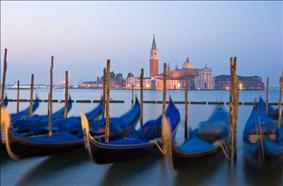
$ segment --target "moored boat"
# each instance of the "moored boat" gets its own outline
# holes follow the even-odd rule
[[[84,144],[82,130],[71,130],[71,128],[67,130],[58,130],[53,133],[52,136],[48,136],[48,133],[41,134],[35,135],[24,136],[13,130],[9,129],[8,134],[9,143],[11,151],[15,154],[20,158],[33,156],[37,156],[54,155],[58,153],[62,153],[80,148],[83,148]],[[120,126],[121,130],[116,132],[112,131],[110,137],[115,136],[121,132],[126,131],[132,129],[135,125],[135,123],[139,116],[139,102],[137,101],[135,105],[131,108],[129,112],[121,116],[119,121],[123,121]],[[97,105],[97,109],[101,110],[101,104]],[[126,123],[124,122],[123,118],[129,118]],[[91,124],[96,125],[96,121]],[[117,127],[119,128],[119,123],[117,123]],[[123,128],[125,124],[126,127],[127,128]],[[92,114],[88,116],[93,116]],[[119,118],[114,118],[118,120]]]
[[[150,120],[143,124],[140,129],[131,131],[127,136],[115,140],[111,140],[107,143],[101,141],[97,141],[91,134],[86,134],[86,140],[89,153],[91,157],[96,163],[100,164],[109,163],[127,160],[133,158],[144,156],[148,152],[154,150],[158,150],[157,146],[161,143],[161,133],[162,127],[161,120],[161,116],[154,120]],[[171,125],[171,129],[174,134],[176,132],[177,126],[180,120],[180,115],[178,110],[170,98],[170,102],[167,108],[166,112],[166,116],[169,120]]]
[[[228,139],[229,116],[226,110],[221,106],[217,106],[208,120],[200,123],[199,124],[198,128],[194,129],[195,130],[190,129],[189,138],[179,146],[173,144],[173,161],[176,166],[180,163],[184,163],[185,160],[200,158],[205,158],[216,154],[222,150],[225,150],[225,145]]]
[[[246,159],[253,164],[257,166],[261,164],[264,165],[264,162],[275,160],[282,157],[283,153],[282,133],[281,135],[282,129],[279,129],[276,121],[273,120],[266,112],[265,107],[263,107],[259,104],[255,104],[247,122],[245,126],[244,133],[244,143],[245,153]]]

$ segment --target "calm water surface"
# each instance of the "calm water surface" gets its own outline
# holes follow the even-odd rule
[[[7,155],[1,152],[1,186],[12,185],[99,185],[110,186],[117,185],[128,186],[133,185],[137,186],[154,185],[211,185],[215,186],[234,185],[279,185],[283,186],[283,168],[282,161],[276,163],[279,165],[272,169],[259,171],[252,167],[248,166],[243,157],[242,134],[243,128],[252,108],[251,106],[239,106],[239,112],[238,135],[238,160],[235,167],[231,167],[226,159],[222,157],[217,159],[197,160],[189,162],[180,168],[173,170],[169,169],[164,163],[159,156],[153,154],[149,154],[142,158],[131,160],[126,162],[103,165],[97,165],[92,163],[85,151],[77,151],[56,156],[24,159],[19,161],[15,161],[8,158]],[[189,105],[189,124],[192,128],[196,127],[199,122],[207,119],[215,107],[214,105]],[[123,90],[113,90],[111,93],[111,98],[125,100],[126,102],[122,104],[110,104],[111,116],[118,116],[128,110],[131,105],[131,91]],[[228,101],[229,93],[226,91],[189,91],[189,100],[222,101]],[[101,90],[70,90],[73,99],[99,99],[101,95]],[[158,117],[161,112],[161,104],[144,104],[144,121]],[[75,103],[69,115],[79,115],[80,112],[86,112],[97,105],[94,103]],[[245,91],[240,93],[240,101],[253,101],[254,99],[265,95],[265,91]],[[181,120],[176,137],[177,143],[183,142],[183,128],[184,105],[177,104],[181,114]],[[162,95],[162,91],[144,91],[144,100],[161,100]],[[175,101],[180,100],[184,100],[184,91],[169,91],[169,93]],[[278,89],[270,89],[270,101],[278,101]],[[47,114],[47,105],[42,102],[36,114]],[[63,99],[64,95],[63,90],[54,90],[54,99]],[[36,90],[37,93],[41,99],[47,99],[47,90]],[[21,98],[29,98],[29,92],[27,89],[21,92]],[[9,103],[8,108],[10,112],[15,112],[15,103]],[[15,98],[15,90],[8,90],[7,92],[10,98]],[[60,108],[63,104],[54,103],[54,110]],[[20,103],[21,108],[27,107],[28,103]],[[139,91],[135,91],[135,94],[139,95]]]

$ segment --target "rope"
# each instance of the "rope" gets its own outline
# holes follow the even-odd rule
[[[9,113],[8,113],[4,107],[2,107],[1,110],[1,124],[5,125],[4,126],[4,134],[3,132],[5,139],[5,144],[7,152],[11,159],[16,160],[20,159],[19,158],[17,155],[12,152],[10,145],[9,136],[8,137],[11,122]]]
[[[215,145],[220,145],[221,149],[223,152],[225,156],[229,161],[230,159],[230,158],[228,154],[227,147],[227,146],[224,141],[219,141],[215,142]]]
[[[164,154],[164,152],[161,147],[158,143],[157,141],[153,140],[149,141],[149,142],[154,144],[154,146],[155,144],[158,149],[162,154],[163,156]]]

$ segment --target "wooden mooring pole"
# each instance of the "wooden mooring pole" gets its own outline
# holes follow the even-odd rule
[[[279,94],[278,109],[278,127],[281,128],[282,126],[282,93],[283,89],[282,91],[283,87],[283,69],[282,71],[279,82]]]
[[[63,101],[65,101],[64,105],[65,103],[64,108],[64,119],[66,119],[68,114],[68,96],[69,98],[68,89],[68,71],[65,71],[65,100]]]
[[[237,68],[237,57],[233,57],[233,69],[234,67],[233,74],[233,80],[234,86],[233,90],[234,94],[233,95],[234,99],[233,104],[234,102],[234,106],[233,110],[234,112],[233,121],[234,121],[233,126],[233,147],[234,155],[233,153],[234,159],[234,163],[237,159],[237,132],[238,114],[238,85]]]
[[[52,122],[53,118],[52,103],[53,95],[52,97],[53,85],[53,70],[54,60],[54,56],[51,56],[51,60],[50,73],[50,83],[49,98],[49,136],[52,136]]]
[[[4,102],[5,86],[6,77],[7,65],[7,51],[9,50],[5,49],[4,52],[4,56],[3,71],[2,81],[1,98],[1,102],[2,106],[4,106]]]
[[[110,115],[109,110],[110,102],[109,104],[110,98],[110,59],[108,59],[107,62],[107,66],[106,83],[106,122],[105,129],[106,127],[105,132],[105,142],[107,143],[109,142],[110,132]]]
[[[164,67],[163,78],[163,89],[162,104],[162,116],[165,116],[166,102],[166,95],[167,89],[166,85],[167,79],[167,65],[168,64],[164,63]]]
[[[267,77],[266,84],[266,112],[268,115],[268,111],[269,97],[269,77]]]
[[[230,57],[230,80],[229,103],[229,129],[228,146],[228,155],[231,161],[232,153],[232,147],[233,141],[232,143],[233,137],[233,106],[233,75],[233,69],[234,71],[233,64],[233,59],[234,58]]]
[[[102,118],[105,118],[105,100],[106,94],[105,96],[106,92],[106,68],[103,68],[103,88],[102,103]]]
[[[134,84],[132,83],[131,87],[132,93],[131,103],[133,106],[134,98]]]
[[[19,113],[19,104],[20,90],[20,83],[18,79],[17,84],[17,100],[16,100],[17,102],[16,106],[17,104],[16,108],[16,112]]]
[[[144,70],[145,69],[141,68],[140,81],[140,128],[143,124],[143,84],[144,74]]]
[[[30,91],[30,98],[29,113],[30,117],[33,113],[33,96],[34,92],[33,94],[34,90],[34,74],[31,74],[31,78]]]
[[[164,125],[166,121],[163,120],[166,120],[166,99],[167,83],[166,85],[167,81],[167,65],[168,64],[164,63],[163,68],[163,88],[162,105],[162,142],[163,153],[164,153],[166,149],[165,148],[164,150],[165,146],[164,144],[166,143],[165,139],[166,141],[165,135],[167,134],[164,134],[166,131],[164,127],[167,127],[165,126]]]
[[[188,138],[188,80],[186,76],[185,85],[185,91],[184,89],[185,93],[185,106],[184,104],[185,108],[185,111],[184,116],[185,114],[184,125],[184,136],[186,141]]]

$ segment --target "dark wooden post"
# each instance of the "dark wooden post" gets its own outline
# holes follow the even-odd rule
[[[20,90],[20,83],[18,79],[17,84],[17,109],[16,107],[17,113],[19,113],[19,104]]]
[[[166,104],[166,93],[167,89],[166,85],[167,87],[166,81],[167,83],[167,65],[168,64],[164,63],[164,67],[163,78],[163,90],[162,105],[162,115],[165,116]]]
[[[105,118],[105,99],[106,95],[105,97],[106,91],[106,68],[104,68],[103,71],[103,88],[102,103],[102,118]]]
[[[132,94],[131,103],[133,106],[134,98],[134,84],[133,82],[131,87],[132,89]]]
[[[4,52],[4,56],[3,71],[2,83],[1,96],[1,104],[4,105],[4,101],[5,87],[6,76],[7,66],[7,49],[5,49]]]
[[[52,99],[53,83],[53,72],[54,58],[55,57],[51,56],[51,60],[50,73],[50,83],[49,98],[49,136],[52,136],[52,124],[53,116],[52,105],[53,97]]]
[[[140,81],[140,108],[141,106],[140,113],[140,126],[144,125],[143,124],[143,82],[144,74],[144,70],[145,69],[141,68]]]
[[[47,107],[48,105],[47,109],[47,113],[49,116],[50,111],[49,113],[50,105],[50,92],[48,92],[48,98]]]
[[[234,159],[235,162],[237,159],[237,131],[238,113],[238,80],[236,72],[237,72],[237,57],[234,56],[233,59],[233,74],[234,90],[233,89],[234,95],[234,102],[233,100],[234,105],[233,112],[234,110],[233,122],[234,120],[233,127],[233,147],[234,155],[233,153]]]
[[[269,77],[267,77],[266,84],[266,112],[268,115],[268,111],[269,97]]]
[[[185,108],[185,112],[184,115],[185,113],[184,128],[184,136],[186,141],[188,138],[188,80],[186,76],[185,83],[185,106],[184,104]]]
[[[166,134],[165,131],[166,133],[165,123],[166,125],[166,110],[165,112],[166,106],[166,94],[167,88],[166,84],[167,80],[167,65],[168,64],[164,63],[163,70],[163,88],[162,105],[162,132],[161,130],[162,136],[162,143],[163,153],[165,153]]]
[[[110,132],[110,115],[109,111],[110,101],[110,59],[108,59],[107,62],[107,67],[106,84],[106,123],[105,138],[105,142],[107,143],[109,142]]]
[[[230,57],[230,89],[229,93],[230,91],[229,98],[229,130],[228,147],[228,155],[231,161],[232,153],[232,144],[233,142],[232,143],[233,137],[233,122],[234,124],[233,117],[233,84],[234,86],[233,81],[233,69],[234,71],[233,64],[233,59],[234,58]]]
[[[282,70],[281,76],[279,82],[280,86],[279,84],[279,94],[278,109],[278,127],[281,128],[282,126],[282,97],[283,81],[283,72]]]
[[[68,113],[68,107],[67,109],[68,105],[68,71],[65,71],[65,98],[64,113],[64,117],[66,120]]]
[[[30,92],[30,99],[29,112],[30,117],[33,113],[33,99],[34,85],[34,74],[32,74],[31,77]]]

